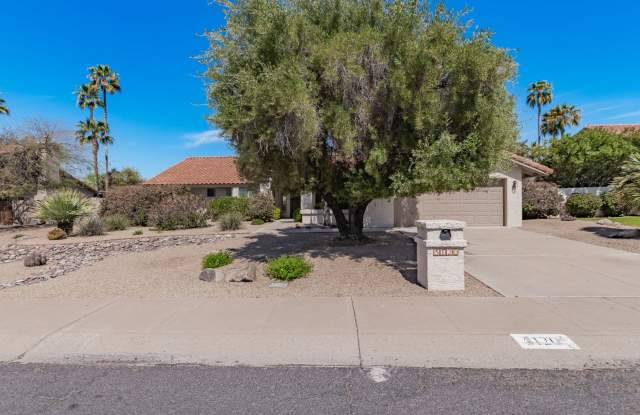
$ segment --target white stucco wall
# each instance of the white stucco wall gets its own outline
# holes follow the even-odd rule
[[[504,226],[511,227],[518,227],[522,226],[522,188],[523,172],[521,167],[517,165],[513,165],[510,169],[496,172],[489,176],[496,179],[504,180]],[[395,206],[394,199],[376,199],[370,203],[365,214],[364,222],[366,228],[390,228],[394,226]],[[315,202],[313,193],[301,194],[301,212],[303,215],[303,223],[308,224],[319,224],[332,225],[334,221],[330,218],[321,210],[313,209]]]
[[[522,180],[523,176],[522,169],[515,164],[511,169],[503,171],[499,171],[490,175],[492,178],[505,179],[504,199],[505,221],[504,226],[511,227],[518,227],[522,226]]]

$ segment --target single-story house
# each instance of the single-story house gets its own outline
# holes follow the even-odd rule
[[[524,178],[545,176],[553,173],[550,168],[518,155],[512,155],[510,170],[493,172],[489,186],[466,192],[462,191],[438,194],[429,193],[409,198],[377,199],[370,203],[365,214],[365,227],[388,228],[396,226],[413,226],[417,219],[453,219],[466,221],[469,226],[503,226],[516,227],[522,225],[522,183]],[[268,188],[249,182],[240,175],[236,165],[236,157],[189,157],[147,181],[145,185],[184,185],[189,187],[193,193],[211,199],[224,196],[246,196],[257,190],[264,191]],[[299,206],[304,224],[333,225],[334,219],[330,210],[312,192],[298,196],[276,195],[277,203],[282,209],[283,217],[288,217]]]
[[[189,157],[155,176],[144,183],[146,185],[182,185],[187,187],[195,194],[210,199],[228,196],[247,196],[256,190],[257,186],[249,182],[240,175],[236,165],[236,157],[228,157]]]
[[[486,187],[481,187],[469,192],[461,191],[438,194],[434,193],[427,193],[414,197],[386,199],[378,199],[371,202],[365,213],[365,227],[385,228],[414,226],[416,219],[449,219],[465,221],[469,226],[497,226],[518,227],[522,225],[522,183],[524,178],[545,176],[553,173],[552,169],[527,158],[514,154],[511,158],[511,169],[492,173],[490,184]],[[317,200],[313,194],[304,194],[301,201],[303,222],[309,224],[333,224],[334,218],[328,209],[318,209]]]

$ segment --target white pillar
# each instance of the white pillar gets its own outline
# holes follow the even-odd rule
[[[418,234],[414,239],[417,245],[417,256],[418,268],[417,280],[424,287],[431,291],[449,291],[465,289],[464,267],[464,249],[467,244],[463,237],[463,230],[466,225],[465,222],[449,220],[420,220],[416,222]]]

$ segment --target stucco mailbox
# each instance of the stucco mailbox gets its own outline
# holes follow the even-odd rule
[[[464,250],[467,244],[464,237],[465,222],[450,220],[420,220],[416,222],[418,234],[415,238],[417,246],[417,255],[418,269],[417,279],[419,284],[432,291],[465,290],[464,267]]]

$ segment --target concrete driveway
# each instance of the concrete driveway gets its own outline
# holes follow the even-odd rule
[[[640,297],[640,255],[513,228],[467,228],[464,234],[469,243],[466,253],[466,270],[480,280],[505,296],[514,297],[532,297],[536,296],[555,297],[593,296],[632,297]]]

